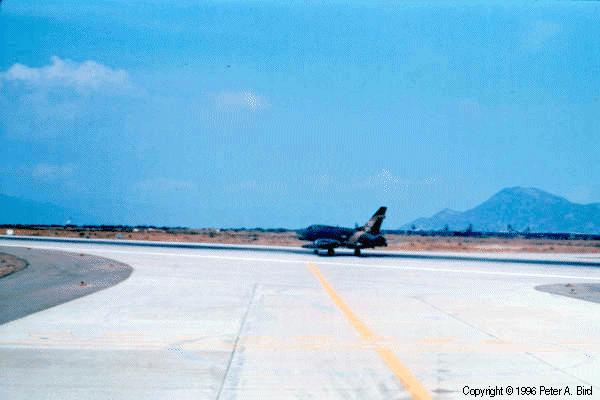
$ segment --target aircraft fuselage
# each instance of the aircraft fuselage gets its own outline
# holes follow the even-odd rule
[[[385,217],[386,207],[380,207],[367,223],[361,227],[351,228],[323,225],[312,225],[304,229],[297,231],[298,239],[313,242],[302,247],[314,249],[316,254],[321,249],[327,250],[328,254],[333,255],[333,249],[340,247],[350,248],[355,250],[355,255],[360,255],[360,250],[366,248],[371,248],[383,246],[387,246],[386,238],[380,232],[381,223]]]
[[[388,245],[383,235],[370,233],[363,230],[341,227],[322,225],[311,225],[305,229],[298,231],[298,239],[303,240],[312,241],[318,244],[321,240],[321,246],[315,246],[309,245],[304,247],[317,247],[325,249],[338,247],[357,248],[371,248]]]

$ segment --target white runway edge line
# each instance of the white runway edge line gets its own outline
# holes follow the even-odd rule
[[[573,275],[549,274],[526,273],[493,271],[471,270],[458,269],[419,267],[394,265],[369,264],[355,263],[346,263],[320,260],[318,265],[329,265],[349,267],[359,267],[385,269],[393,269],[405,271],[438,272],[460,274],[471,274],[541,278],[572,279],[594,281],[600,281],[600,277],[589,277]],[[79,248],[70,248],[51,246],[28,246],[40,249],[57,250],[72,252],[95,252],[101,254],[106,253],[140,255],[184,257],[188,257],[210,259],[218,259],[234,261],[247,261],[300,264],[305,265],[306,260],[281,259],[273,258],[240,257],[211,255],[153,252],[122,250]],[[24,247],[23,245],[3,244],[1,246],[12,247]]]

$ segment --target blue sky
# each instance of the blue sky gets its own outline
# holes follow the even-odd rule
[[[80,2],[69,0],[27,1],[4,0],[0,12],[0,193],[57,204],[76,210],[91,210],[97,220],[73,222],[142,223],[194,226],[301,226],[316,222],[350,225],[365,220],[380,204],[390,207],[387,227],[395,227],[447,207],[461,210],[472,207],[505,186],[535,186],[581,203],[600,202],[600,4],[595,2],[345,2],[159,1],[149,0]]]

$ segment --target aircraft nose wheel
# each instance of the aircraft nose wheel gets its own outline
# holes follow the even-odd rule
[[[361,251],[360,248],[355,248],[354,251],[354,255],[358,257],[362,256],[361,255]]]
[[[333,248],[329,248],[327,251],[327,255],[329,256],[333,256],[334,254],[334,250]]]

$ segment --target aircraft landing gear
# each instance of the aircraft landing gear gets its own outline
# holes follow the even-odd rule
[[[314,249],[313,252],[314,254],[318,255],[319,254],[319,250],[318,249]]]
[[[354,255],[358,257],[362,256],[361,255],[361,251],[360,248],[355,248],[354,251]]]
[[[327,255],[329,256],[333,256],[334,254],[334,249],[332,248],[328,248],[327,251]]]

